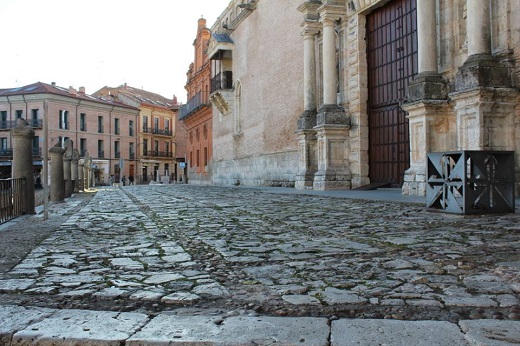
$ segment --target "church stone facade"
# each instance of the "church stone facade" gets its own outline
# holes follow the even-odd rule
[[[212,77],[211,100],[213,106],[213,155],[212,159],[213,183],[219,185],[239,184],[244,185],[293,186],[298,167],[298,149],[294,127],[303,109],[302,99],[303,81],[302,76],[303,54],[299,25],[302,20],[301,15],[296,9],[301,0],[268,0],[254,1],[236,0],[231,2],[212,27],[212,37],[209,44],[208,54],[212,62]]]
[[[232,2],[213,27],[208,53],[213,63],[211,101],[213,105],[214,166],[213,179],[214,184],[278,185],[319,190],[362,187],[369,184],[402,188],[403,194],[425,195],[427,153],[464,150],[508,150],[516,152],[516,181],[520,179],[520,113],[518,88],[520,76],[520,2],[513,0],[312,0],[305,1],[237,0]]]
[[[300,169],[296,181],[296,187],[319,189],[358,187],[372,182],[402,187],[403,194],[425,195],[427,154],[433,152],[468,150],[520,150],[520,134],[518,97],[520,24],[520,5],[519,1],[461,0],[348,0],[311,0],[301,4],[304,51],[304,111],[298,123]],[[517,182],[520,170],[517,157]]]

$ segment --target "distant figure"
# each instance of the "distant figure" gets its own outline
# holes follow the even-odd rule
[[[113,186],[114,182],[115,182],[115,178],[113,174],[111,176],[110,174],[109,181],[109,185],[112,186]]]
[[[133,175],[130,175],[128,179],[129,181],[129,185],[134,185],[134,179]]]
[[[121,180],[123,184],[124,187],[126,184],[126,177],[124,174],[122,177],[122,180]]]

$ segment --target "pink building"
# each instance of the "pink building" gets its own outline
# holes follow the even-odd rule
[[[0,89],[0,174],[2,178],[8,177],[11,171],[12,149],[12,143],[10,131],[15,125],[16,119],[21,118],[25,119],[35,130],[35,136],[33,144],[33,160],[36,174],[42,167],[44,135],[43,129],[44,121],[47,120],[48,128],[47,144],[49,149],[58,142],[64,143],[66,139],[72,140],[82,158],[88,150],[93,161],[96,184],[107,184],[111,174],[118,176],[129,175],[129,169],[135,159],[135,147],[137,140],[137,117],[140,109],[110,100],[94,97],[85,93],[85,89],[81,86],[78,91],[72,87],[63,88],[56,85],[39,82],[25,86],[8,89]]]

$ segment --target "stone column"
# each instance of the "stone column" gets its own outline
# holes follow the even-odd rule
[[[437,55],[436,0],[422,0],[417,2],[418,62],[418,73],[409,85],[407,101],[401,107],[408,113],[410,145],[410,168],[405,172],[402,193],[406,195],[415,195],[424,196],[426,192],[427,154],[430,152],[455,150],[456,123],[455,116],[447,104],[448,89],[447,82],[438,72]]]
[[[326,17],[322,19],[323,29],[323,100],[325,105],[337,105],[337,88],[336,53],[335,21],[335,18]]]
[[[351,187],[351,176],[349,159],[350,151],[349,139],[350,119],[342,108],[337,103],[338,74],[337,67],[337,52],[335,27],[337,22],[346,16],[346,1],[323,0],[323,4],[317,10],[320,15],[320,21],[323,26],[323,50],[322,54],[323,64],[323,106],[319,109],[315,128],[317,141],[316,145],[317,151],[317,171],[314,175],[313,188],[317,190],[322,190]]]
[[[49,150],[51,162],[51,172],[50,195],[50,202],[63,202],[65,197],[63,162],[63,155],[66,150],[62,149],[59,142]]]
[[[84,188],[84,191],[88,190],[90,187],[90,170],[91,160],[90,155],[87,150],[86,154],[85,152],[84,163],[84,180],[83,184]]]
[[[24,178],[25,180],[22,184],[18,184],[13,187],[13,193],[14,203],[17,205],[23,205],[23,211],[27,214],[35,214],[35,199],[34,176],[32,154],[32,144],[34,136],[34,130],[28,125],[26,121],[22,119],[18,119],[16,123],[16,127],[11,130],[13,145],[12,178],[17,179]],[[15,189],[15,187],[21,187],[26,186],[22,189]]]
[[[73,151],[72,155],[71,170],[71,179],[73,188],[73,192],[78,193],[76,192],[79,192],[78,175],[79,177],[78,170],[78,166],[79,156],[80,158],[79,152],[77,148],[74,148]]]
[[[317,156],[316,133],[313,129],[316,125],[316,116],[317,112],[316,101],[316,52],[315,37],[321,27],[317,10],[321,5],[321,1],[306,1],[297,9],[304,14],[304,20],[301,25],[303,27],[304,59],[303,73],[304,75],[304,111],[298,120],[297,132],[298,138],[299,169],[295,181],[295,189],[312,188],[313,184],[314,174],[317,170]]]
[[[65,141],[65,150],[63,158],[63,162],[64,168],[63,166],[64,176],[65,196],[66,198],[71,197],[73,190],[71,175],[71,169],[73,149],[73,141],[69,139]]]
[[[84,191],[84,160],[82,159],[81,158],[78,162],[78,184],[77,184],[79,193]]]
[[[467,2],[467,22],[468,44],[468,55],[470,56],[480,54],[484,54],[489,55],[491,52],[490,27],[490,0],[472,0]]]

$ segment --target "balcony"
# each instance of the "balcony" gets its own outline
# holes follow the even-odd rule
[[[0,130],[9,130],[15,127],[16,127],[16,120],[3,120],[5,121],[0,121]],[[39,119],[33,119],[29,121],[28,120],[28,125],[32,127],[32,128],[36,128],[40,129],[43,128],[43,120]]]
[[[168,129],[164,129],[162,130],[158,128],[154,128],[153,130],[153,134],[167,136],[171,136],[172,134],[170,130]]]
[[[149,150],[145,150],[143,151],[143,155],[144,157],[163,158],[173,158],[173,153],[168,151],[158,151],[154,150],[148,151]]]
[[[104,151],[98,151],[98,158],[103,159],[101,158],[105,158]]]
[[[183,120],[184,119],[198,110],[203,107],[211,106],[210,105],[210,104],[207,93],[205,92],[199,92],[186,103],[188,104],[183,105],[180,110],[179,120]]]
[[[13,156],[13,149],[11,148],[3,148],[5,149],[0,149],[0,157],[5,159],[6,158],[12,158]],[[37,156],[41,157],[42,155],[42,148],[40,147],[33,147],[32,150],[32,156]]]
[[[211,79],[211,93],[221,90],[228,90],[233,88],[233,80],[232,71],[223,71],[215,76],[215,77]]]
[[[135,157],[135,153],[131,152],[129,155],[129,159],[131,160],[135,160],[136,156]]]
[[[115,158],[121,158],[121,152],[115,152],[114,155]]]

